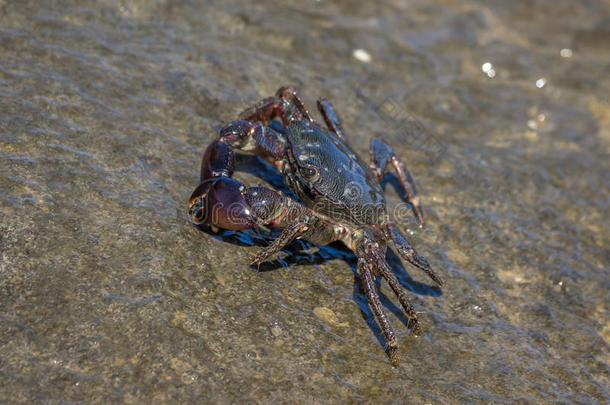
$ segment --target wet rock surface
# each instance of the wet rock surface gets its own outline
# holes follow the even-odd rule
[[[258,3],[131,0],[94,2],[0,2],[0,403],[269,401],[284,402],[560,402],[605,403],[609,402],[609,231],[610,56],[607,1],[467,2],[307,2]],[[410,335],[405,318],[386,284],[381,283],[382,298],[401,345],[401,366],[392,369],[354,270],[355,258],[340,245],[321,248],[297,241],[258,273],[247,265],[248,258],[273,236],[260,231],[213,233],[191,226],[186,215],[188,195],[197,184],[201,153],[221,126],[281,85],[295,85],[312,110],[319,95],[333,100],[354,148],[366,157],[369,138],[375,135],[393,144],[406,161],[418,185],[428,223],[424,230],[417,228],[392,175],[385,180],[389,206],[418,251],[424,254],[447,283],[438,290],[421,274],[390,253],[388,259],[419,313],[424,332],[419,339]],[[255,157],[239,156],[236,177],[248,184],[267,183],[281,188],[281,177]]]

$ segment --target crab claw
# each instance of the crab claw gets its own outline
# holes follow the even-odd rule
[[[215,140],[207,147],[202,158],[200,180],[202,183],[207,179],[221,176],[228,177],[232,177],[233,173],[234,159],[234,152],[232,147],[224,143],[219,140]]]
[[[206,179],[193,191],[189,201],[189,215],[193,223],[198,224],[205,224],[221,228],[232,230],[239,230],[251,228],[256,224],[256,217],[250,206],[245,201],[242,193],[245,189],[244,185],[237,180],[222,176]]]

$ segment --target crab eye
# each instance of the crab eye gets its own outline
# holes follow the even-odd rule
[[[317,168],[313,166],[306,166],[301,168],[301,174],[309,181],[316,181],[319,177],[319,172]]]

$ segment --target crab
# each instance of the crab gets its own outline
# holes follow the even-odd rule
[[[397,366],[399,361],[397,337],[383,309],[374,280],[379,276],[385,279],[396,296],[409,319],[408,325],[416,336],[422,333],[416,312],[385,259],[388,240],[392,241],[401,257],[412,265],[422,270],[440,287],[443,283],[424,257],[416,252],[389,217],[380,181],[389,165],[393,167],[420,226],[424,226],[424,220],[413,180],[404,163],[388,143],[374,137],[370,142],[370,164],[365,163],[354,151],[349,144],[335,109],[327,99],[318,99],[317,106],[326,124],[326,128],[315,121],[294,89],[289,87],[281,87],[274,96],[265,99],[240,114],[239,119],[223,127],[218,138],[207,147],[202,158],[200,182],[189,199],[189,216],[194,224],[233,230],[241,230],[257,227],[281,229],[281,235],[251,258],[251,264],[257,266],[271,258],[294,239],[302,239],[321,245],[342,241],[357,256],[357,271],[370,307],[385,336],[387,353],[393,365]],[[298,201],[285,193],[262,186],[247,187],[233,177],[235,150],[254,154],[273,165],[282,173],[286,184],[301,201]]]

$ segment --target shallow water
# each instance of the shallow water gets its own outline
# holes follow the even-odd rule
[[[556,402],[609,403],[609,266],[610,24],[609,2],[563,0],[496,2],[413,1],[363,5],[358,2],[260,2],[249,6],[230,1],[203,3],[191,1],[19,2],[0,0],[0,397],[0,402],[21,403],[258,401],[424,403]],[[382,298],[401,345],[401,365],[392,369],[354,270],[354,257],[341,245],[320,248],[298,241],[258,272],[247,266],[248,258],[272,237],[260,231],[209,233],[189,224],[186,214],[188,196],[197,184],[201,153],[222,125],[281,85],[295,85],[312,110],[319,95],[333,100],[356,151],[366,156],[371,135],[390,141],[408,163],[423,199],[427,228],[415,228],[412,217],[400,211],[409,239],[447,281],[442,290],[393,255],[387,256],[420,315],[424,333],[418,338],[411,336],[391,290],[381,282]],[[241,156],[236,177],[249,184],[266,182],[281,188],[281,178],[258,159]],[[403,201],[394,177],[385,180],[389,207],[395,211]]]

